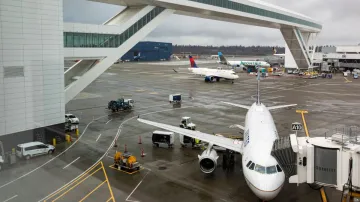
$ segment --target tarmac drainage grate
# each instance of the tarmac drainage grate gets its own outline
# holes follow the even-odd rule
[[[161,166],[157,168],[160,170],[166,170],[168,168],[165,166]]]

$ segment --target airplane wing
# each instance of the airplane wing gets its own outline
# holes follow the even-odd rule
[[[235,125],[232,125],[228,128],[239,128],[243,130],[245,130],[245,127],[241,125],[237,124],[233,124]]]
[[[242,145],[243,141],[235,140],[228,138],[209,134],[182,128],[169,125],[161,123],[154,122],[138,118],[137,120],[143,123],[157,127],[170,131],[177,133],[200,140],[206,142],[223,147],[236,152],[242,153]]]
[[[285,108],[293,106],[296,106],[298,104],[291,104],[289,105],[281,105],[277,106],[267,107],[268,110],[272,110],[276,109]]]
[[[246,109],[250,109],[250,106],[248,106],[237,104],[227,102],[223,102],[222,100],[222,103],[234,106]]]

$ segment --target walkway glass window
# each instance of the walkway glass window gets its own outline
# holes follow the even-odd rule
[[[297,18],[283,14],[274,12],[251,6],[228,0],[190,0],[192,1],[206,4],[225,8],[239,11],[253,14],[262,16],[281,20],[285,21],[299,24],[316,28],[320,29],[323,27],[319,24],[315,23],[305,20]]]
[[[164,10],[164,8],[156,7],[147,14],[132,25],[121,34],[113,34],[91,33],[69,32],[64,32],[64,47],[77,47],[98,48],[117,48],[128,39],[136,33],[148,23],[152,20]]]

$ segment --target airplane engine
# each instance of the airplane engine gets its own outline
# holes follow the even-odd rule
[[[207,149],[200,155],[198,155],[199,160],[200,168],[202,172],[208,174],[213,173],[217,166],[217,160],[219,156],[218,155],[216,151],[217,150],[211,149]]]
[[[212,82],[213,81],[213,77],[211,76],[205,76],[205,82]]]

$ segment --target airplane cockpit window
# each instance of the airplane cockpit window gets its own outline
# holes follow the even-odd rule
[[[255,170],[256,171],[260,173],[265,174],[265,167],[257,164],[256,163]]]
[[[249,161],[246,166],[247,167],[249,167],[252,162],[253,161]]]
[[[254,170],[255,164],[253,163],[252,162],[249,168],[250,170]]]
[[[282,170],[280,166],[278,165],[276,165],[277,169],[278,172],[282,172]]]
[[[266,173],[269,174],[277,173],[277,170],[275,166],[269,166],[271,167],[266,167]]]

